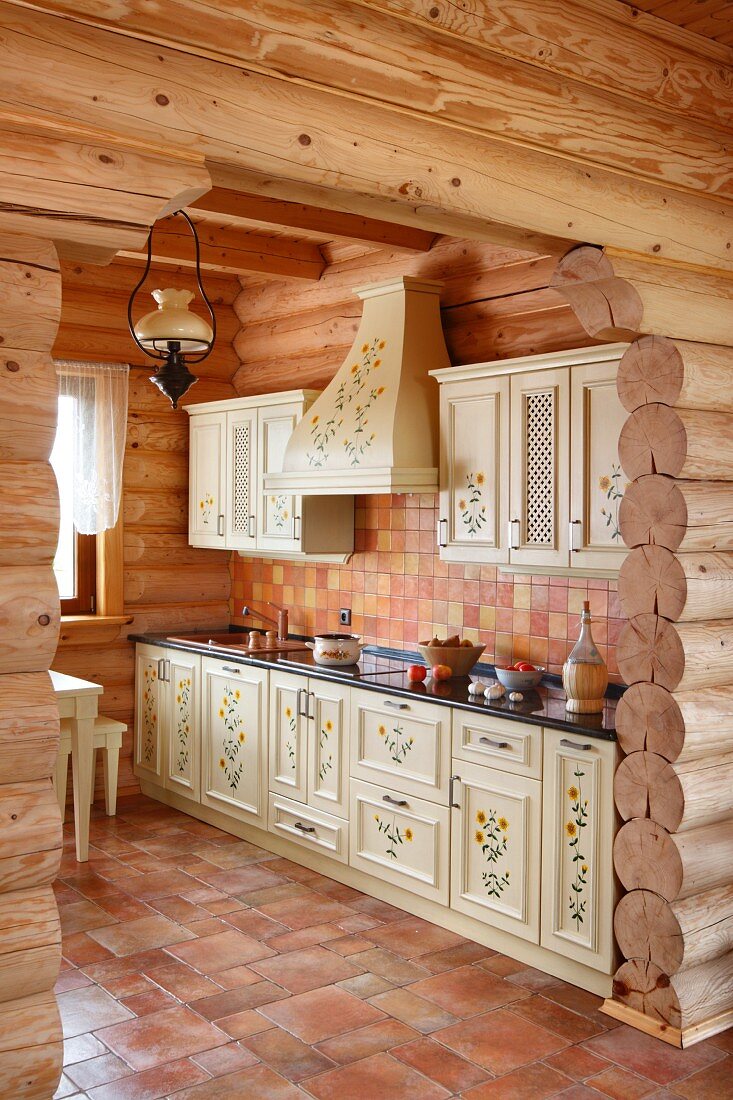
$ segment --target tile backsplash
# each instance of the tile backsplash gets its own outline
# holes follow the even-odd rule
[[[584,599],[590,600],[594,638],[607,662],[612,680],[619,680],[615,647],[623,621],[614,580],[501,573],[495,566],[447,564],[440,559],[436,543],[437,498],[435,494],[356,497],[355,552],[347,566],[232,557],[232,622],[242,624],[240,612],[245,601],[270,601],[290,608],[290,632],[305,634],[339,630],[338,611],[342,606],[352,608],[352,630],[370,643],[410,650],[421,640],[457,633],[486,643],[485,659],[526,658],[558,673],[579,632],[579,617]]]

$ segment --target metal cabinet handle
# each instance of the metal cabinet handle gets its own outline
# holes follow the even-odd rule
[[[157,677],[160,682],[165,682],[165,659],[160,657],[157,661]]]
[[[516,550],[520,549],[519,541],[520,539],[520,519],[514,519],[509,521],[509,549]],[[515,535],[515,527],[516,529],[516,538]]]
[[[497,741],[482,735],[479,739],[480,744],[482,744],[499,749],[508,749],[511,747],[509,742],[503,741]]]
[[[447,546],[448,534],[448,520],[443,518],[444,519],[439,519],[437,527],[437,539],[439,547],[443,548]]]
[[[224,527],[225,515],[220,513],[217,517],[217,535],[223,537],[225,532],[224,531]]]
[[[449,782],[449,806],[452,808],[461,808],[459,803],[455,802],[454,791],[454,783],[461,783],[461,777],[458,775],[451,775]]]
[[[569,748],[580,751],[590,751],[594,746],[590,743],[585,743],[579,744],[563,737],[560,741],[560,747]]]
[[[240,668],[233,666],[222,666],[223,671],[238,675],[240,674],[241,670]]]
[[[569,524],[569,536],[570,552],[579,552],[581,548],[580,542],[580,538],[576,539],[576,535],[582,537],[582,524],[580,520],[571,520]]]
[[[385,802],[398,807],[407,807],[409,804],[407,800],[400,800],[392,798],[390,795],[384,795],[382,800]]]
[[[256,538],[256,531],[255,527],[256,517],[255,515],[249,515],[247,523],[247,538]]]
[[[299,515],[294,515],[293,518],[293,537],[296,541],[301,538],[302,528],[302,517]]]
[[[304,833],[311,834],[317,833],[315,827],[305,825],[298,821],[294,823],[293,827],[299,830]]]
[[[308,716],[307,709],[304,708],[302,700],[304,695],[307,701],[308,691],[304,688],[300,688],[297,690],[296,703],[296,710],[299,717],[307,718]],[[305,707],[307,708],[307,702]]]
[[[399,703],[391,700],[385,700],[382,704],[386,707],[399,710],[409,710],[410,708],[409,704],[402,702]]]
[[[307,698],[306,704],[307,718],[315,720],[315,693],[311,691],[307,692],[307,693],[306,700]],[[313,702],[313,711],[311,711],[311,699]]]
[[[169,659],[165,659],[164,663],[165,681],[170,684],[171,676],[171,662]]]

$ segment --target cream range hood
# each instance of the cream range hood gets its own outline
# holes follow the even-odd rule
[[[294,430],[284,454],[282,472],[265,476],[264,490],[308,495],[336,495],[427,492],[438,491],[438,389],[428,372],[450,365],[441,325],[439,298],[443,283],[405,276],[354,291],[364,302],[362,318],[355,341],[343,365]]]

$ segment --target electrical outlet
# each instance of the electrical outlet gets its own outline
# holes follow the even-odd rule
[[[350,608],[341,608],[339,611],[339,621],[340,625],[347,626],[351,626],[352,617],[352,613]]]

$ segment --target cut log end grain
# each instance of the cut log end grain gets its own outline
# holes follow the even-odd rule
[[[678,704],[673,696],[659,685],[641,682],[630,686],[619,701],[616,712],[616,729],[619,743],[624,752],[628,754],[645,749],[673,761],[681,754],[685,741],[685,723]]]
[[[678,1001],[667,974],[654,964],[638,959],[630,959],[619,968],[613,980],[613,998],[646,1016],[676,1028],[681,1027],[682,1018]]]
[[[730,1012],[733,1007],[733,952],[670,975],[653,962],[639,959],[630,959],[619,968],[613,980],[613,997],[631,1008],[674,1028],[691,1028]]]
[[[687,533],[688,515],[684,497],[673,481],[665,477],[653,476],[634,481],[627,489],[621,502],[619,512],[619,525],[625,545],[632,548],[643,545],[660,545],[672,551],[678,549]]]
[[[673,690],[681,681],[685,668],[685,653],[678,633],[670,623],[654,614],[642,614],[625,624],[620,635],[617,648],[617,659],[619,670],[626,683],[631,684],[645,681]]]
[[[667,832],[660,826],[646,817],[629,821],[619,830],[614,843],[614,866],[619,879],[626,890],[646,889],[656,892],[669,901],[679,896],[683,881],[683,864],[677,848]]]
[[[688,451],[688,440],[685,427],[677,412],[665,405],[651,404],[639,408],[629,416],[622,429],[619,440],[619,457],[622,467],[629,478],[634,479],[644,475],[661,473],[674,477],[680,476],[685,465]]]
[[[633,890],[622,897],[614,913],[614,932],[620,949],[625,958],[654,962],[665,973],[672,974],[678,971],[684,956],[684,946],[681,929],[669,902],[654,892],[647,890]]]
[[[684,611],[687,598],[687,581],[682,564],[669,549],[659,546],[639,546],[629,553],[622,564],[619,575],[619,597],[625,616],[630,619],[640,614],[653,613],[674,621],[680,618]]]
[[[650,752],[634,752],[622,760],[614,778],[614,796],[617,809],[624,820],[648,817],[671,833],[678,828],[683,816],[685,807],[684,797],[679,780],[671,764],[662,757]]]
[[[646,335],[632,342],[620,361],[617,376],[617,392],[622,405],[630,413],[647,404],[658,403],[674,406],[682,390],[684,367],[682,356],[673,341],[665,337]]]

